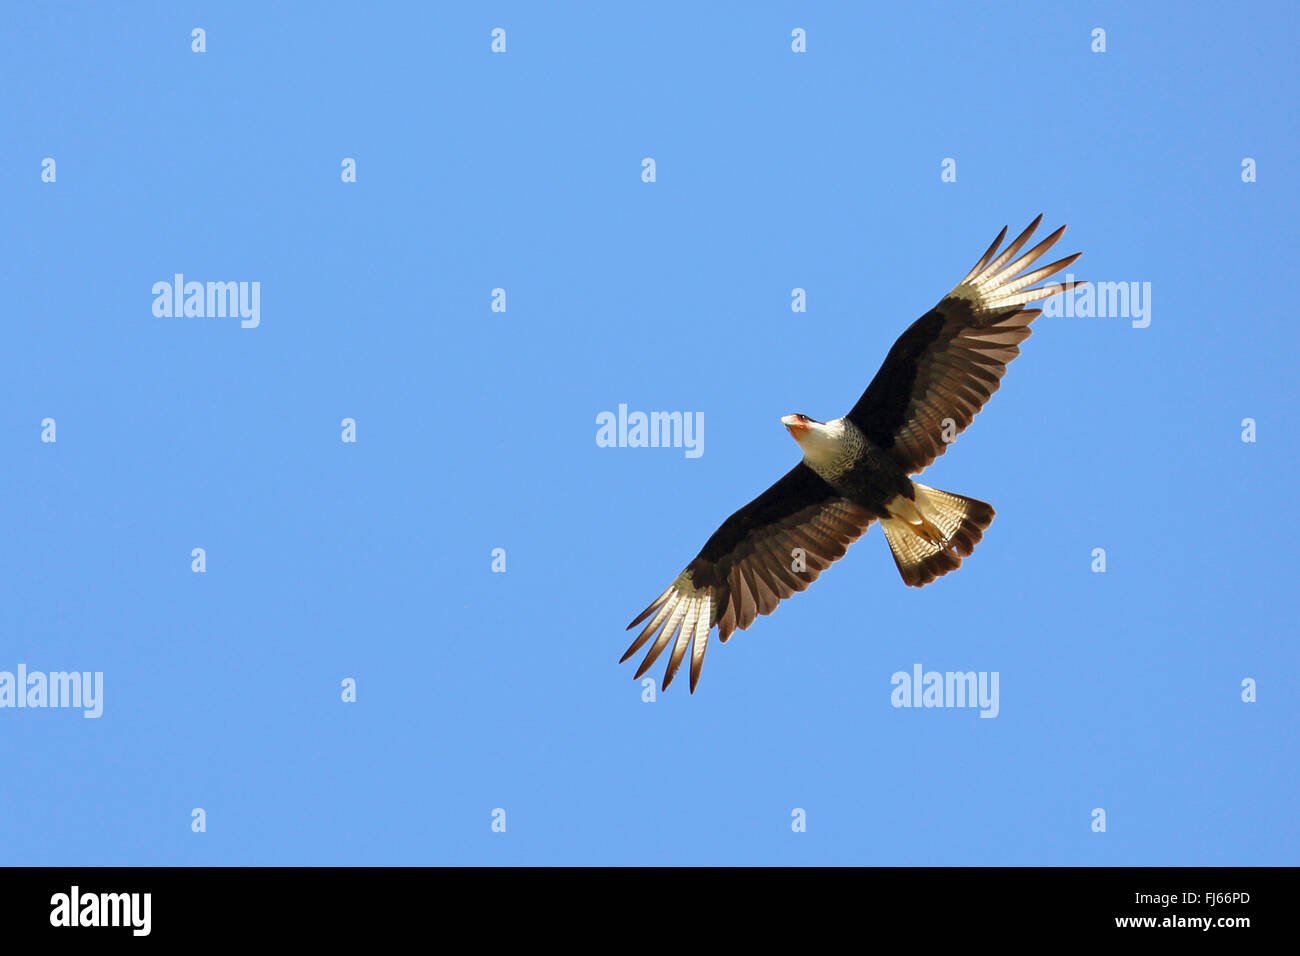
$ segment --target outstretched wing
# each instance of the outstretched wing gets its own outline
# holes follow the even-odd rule
[[[691,692],[697,685],[711,628],[716,624],[724,643],[736,629],[747,629],[759,614],[770,614],[782,600],[806,588],[866,531],[874,517],[837,494],[833,488],[802,462],[758,497],[729,517],[708,540],[699,554],[667,589],[628,626],[629,630],[651,618],[620,660],[624,662],[654,637],[653,643],[634,676],[639,680],[671,642],[673,647],[662,684],[665,690],[674,678],[687,649],[691,645]]]
[[[918,473],[946,451],[948,443],[967,427],[998,387],[1008,363],[1019,354],[1019,344],[1031,335],[1030,324],[1042,311],[1022,307],[1067,289],[1064,283],[1028,288],[1067,267],[1079,257],[1080,252],[1021,275],[1066,231],[1064,225],[1018,259],[1009,262],[1031,236],[1042,218],[1041,213],[1004,251],[996,253],[1007,232],[1004,228],[975,266],[947,296],[901,335],[861,398],[847,416],[876,446],[891,450],[908,473]]]

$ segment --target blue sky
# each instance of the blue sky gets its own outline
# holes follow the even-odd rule
[[[666,4],[243,4],[15,4],[0,34],[3,339],[0,343],[0,670],[102,672],[102,717],[71,709],[0,709],[0,862],[23,864],[1297,864],[1295,495],[1292,489],[1296,324],[1287,302],[1296,251],[1296,12],[1287,4],[1026,5]],[[1119,317],[1043,317],[985,412],[921,481],[992,502],[999,516],[964,567],[921,591],[904,587],[875,528],[813,587],[709,653],[697,694],[684,679],[644,703],[622,629],[689,561],[720,521],[795,464],[799,453],[777,420],[792,411],[830,419],[851,407],[897,335],[962,277],[1003,223],[1017,229],[1041,211],[1086,279],[1150,284],[1150,325]],[[891,674],[924,670],[998,672],[1000,712],[891,707]],[[191,280],[259,282],[259,320],[154,316],[152,287],[179,272]],[[703,414],[704,449],[598,447],[595,417],[618,407]],[[792,289],[806,289],[807,313],[791,312]]]

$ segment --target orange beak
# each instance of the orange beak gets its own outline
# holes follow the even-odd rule
[[[808,425],[802,421],[795,414],[782,417],[781,421],[796,439],[809,431]]]

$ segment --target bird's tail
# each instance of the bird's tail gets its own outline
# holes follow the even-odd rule
[[[913,482],[914,498],[910,500],[900,495],[885,505],[890,515],[881,522],[895,561],[905,583],[910,586],[921,587],[960,566],[964,557],[969,556],[995,515],[994,508],[985,502],[932,488]]]

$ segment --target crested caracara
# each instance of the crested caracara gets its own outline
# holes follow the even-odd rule
[[[1065,232],[1064,225],[1013,261],[1041,221],[1041,215],[1000,253],[1005,227],[967,275],[938,304],[910,326],[895,343],[860,399],[845,416],[824,423],[798,413],[781,419],[803,453],[803,459],[773,485],[725,521],[670,586],[629,625],[629,630],[650,619],[623,656],[624,662],[650,641],[650,647],[634,676],[639,679],[670,644],[672,648],[662,685],[666,690],[690,647],[690,688],[695,691],[711,629],[716,625],[722,642],[796,592],[804,590],[878,519],[905,584],[919,588],[962,565],[994,518],[994,509],[985,502],[918,484],[908,477],[925,469],[972,420],[994,391],[1041,310],[1025,307],[1067,289],[1063,282],[1033,287],[1076,261],[1078,253],[1037,268],[1032,266]]]

